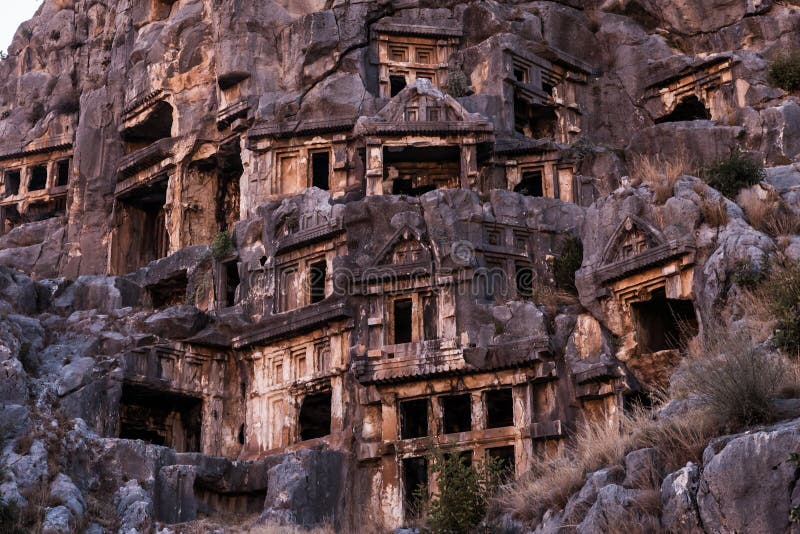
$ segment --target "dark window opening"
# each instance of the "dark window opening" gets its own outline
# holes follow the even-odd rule
[[[39,221],[54,217],[63,216],[66,212],[66,197],[60,197],[47,201],[36,202],[30,204],[24,214],[24,218],[26,222]]]
[[[324,152],[320,152],[312,153],[312,187],[316,187],[323,190],[329,190],[330,164],[330,153],[326,151]]]
[[[23,223],[23,219],[18,210],[16,205],[11,205],[7,206],[0,206],[0,235],[4,235],[10,231],[15,227]]]
[[[384,180],[392,179],[392,194],[399,195],[419,196],[429,191],[437,189],[460,187],[460,150],[459,146],[423,147],[391,146],[384,149]]]
[[[703,120],[710,120],[711,116],[707,107],[699,100],[697,96],[692,95],[683,99],[676,106],[672,112],[662,117],[655,120],[656,124],[672,122]]]
[[[64,186],[69,183],[70,167],[70,160],[62,160],[57,163],[57,173],[56,186]]]
[[[515,456],[514,445],[510,446],[496,447],[486,449],[487,458],[491,459],[496,461],[503,477],[506,478],[513,478],[515,471]]]
[[[541,171],[525,171],[519,184],[514,187],[514,192],[527,196],[538,197],[542,197],[544,193],[543,190],[543,176]]]
[[[406,519],[419,517],[421,510],[422,493],[428,484],[428,464],[427,459],[419,457],[414,458],[406,458],[402,460],[403,481],[404,491],[404,506]]]
[[[467,394],[457,395],[444,397],[440,398],[443,412],[443,425],[444,433],[447,434],[471,431],[472,427],[471,420],[471,395]]]
[[[654,352],[662,350],[681,349],[685,347],[689,340],[698,333],[698,324],[694,308],[691,300],[668,299],[663,289],[653,292],[650,300],[632,304],[632,313],[639,343],[644,352]]]
[[[196,477],[193,489],[197,517],[212,517],[255,514],[263,510],[267,490],[259,490],[243,492],[235,492],[225,491],[224,485],[212,480]],[[178,517],[178,520],[187,521],[196,518],[194,516]],[[179,508],[176,513],[182,513]],[[189,512],[185,508],[183,513]]]
[[[390,83],[390,96],[393,97],[400,93],[407,85],[407,82],[405,76],[397,75],[392,75],[389,77]]]
[[[21,181],[21,174],[20,170],[14,170],[10,171],[7,171],[4,176],[4,195],[5,197],[19,194],[20,185]]]
[[[323,260],[310,264],[310,275],[309,279],[310,283],[310,303],[315,303],[320,302],[325,299],[326,293],[326,286],[327,264],[325,260]]]
[[[178,305],[186,303],[186,297],[188,282],[187,272],[184,270],[173,276],[163,280],[146,288],[152,304],[154,308],[161,308]]]
[[[323,437],[329,435],[331,431],[331,391],[319,393],[306,396],[303,400],[299,416],[299,423],[300,437],[302,441]]]
[[[518,265],[516,269],[515,277],[517,293],[519,298],[526,299],[532,298],[533,294],[533,287],[534,271],[530,266]]]
[[[438,336],[438,330],[437,326],[438,318],[438,309],[436,297],[433,295],[423,297],[423,326],[424,340],[435,340]]]
[[[116,273],[128,273],[146,265],[152,261],[165,257],[168,253],[169,239],[166,226],[165,214],[167,180],[164,179],[145,187],[140,188],[117,200],[117,208],[118,227],[115,238],[114,263]]]
[[[238,263],[236,260],[224,263],[225,279],[225,303],[226,307],[234,306],[236,301],[236,293],[237,289],[240,284],[240,279],[238,267]]]
[[[404,401],[400,403],[400,413],[401,439],[407,439],[423,437],[428,435],[428,399],[417,399],[415,400]]]
[[[514,426],[514,416],[512,388],[504,388],[502,389],[493,390],[485,392],[486,411],[487,415],[486,428],[496,428]]]
[[[124,129],[121,134],[124,141],[128,142],[128,151],[131,152],[147,146],[158,140],[171,137],[171,133],[173,121],[173,109],[171,105],[164,101],[160,101],[153,105],[151,109],[146,112],[146,117],[140,122],[133,126]]]
[[[556,112],[552,106],[544,106],[533,104],[522,98],[515,96],[514,101],[515,129],[520,133],[529,137],[537,139],[554,139],[556,134],[557,118]]]
[[[44,165],[38,165],[31,168],[31,176],[28,185],[28,190],[32,191],[45,189],[47,184],[47,167]]]
[[[520,68],[514,68],[513,73],[515,80],[522,83],[526,83],[527,81],[527,74],[524,69]]]
[[[459,460],[464,466],[468,467],[472,467],[473,463],[473,457],[474,455],[472,450],[464,450],[460,451],[452,452],[444,455],[445,460],[449,461],[455,458]],[[445,481],[448,479],[444,479]]]
[[[393,305],[394,319],[394,344],[410,343],[412,340],[412,310],[413,308],[412,299],[401,299],[395,300]]]
[[[648,393],[641,391],[636,391],[631,393],[624,395],[623,402],[623,408],[626,413],[633,413],[641,409],[645,409],[649,410],[653,405],[653,399]]]
[[[243,167],[240,154],[240,148],[238,140],[220,146],[217,161],[217,167],[216,171],[218,183],[216,198],[216,221],[220,231],[231,230],[235,222],[240,219],[240,179],[243,173]]]
[[[547,94],[552,96],[554,91],[554,86],[545,82],[542,82],[542,88],[543,92],[547,93]]]
[[[175,393],[153,390],[139,386],[123,383],[119,412],[120,424],[119,438],[124,439],[138,439],[154,444],[170,447],[179,452],[200,452],[201,446],[202,412],[202,399]]]

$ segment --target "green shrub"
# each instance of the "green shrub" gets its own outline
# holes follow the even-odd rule
[[[794,52],[780,57],[772,62],[769,68],[768,77],[769,83],[790,92],[800,90],[800,51]]]
[[[0,532],[7,534],[23,534],[27,531],[21,527],[21,513],[17,504],[13,501],[6,502],[0,498]]]
[[[738,148],[733,152],[729,158],[719,161],[703,171],[703,177],[708,184],[719,191],[728,198],[734,199],[741,189],[758,183],[764,179],[765,173],[763,167],[745,156]]]
[[[736,262],[732,276],[732,281],[738,286],[744,289],[752,289],[758,286],[765,280],[766,276],[765,263],[759,264],[748,259],[743,259]]]
[[[448,72],[447,79],[444,85],[445,92],[456,99],[465,95],[469,86],[467,78],[463,71],[459,68],[455,67],[449,67]]]
[[[557,287],[573,294],[577,294],[577,290],[575,282],[575,273],[581,266],[583,259],[583,251],[582,244],[579,238],[570,234],[565,240],[562,245],[561,252],[554,258],[553,265],[553,270],[554,280]]]
[[[761,287],[762,299],[776,320],[774,341],[784,352],[794,355],[800,355],[800,261],[787,260],[775,261],[770,265],[769,273]]]
[[[458,534],[466,532],[482,532],[480,526],[486,514],[490,499],[494,496],[503,479],[503,465],[499,460],[489,459],[474,466],[468,464],[464,456],[458,453],[444,454],[438,450],[431,453],[429,457],[432,472],[437,475],[438,491],[429,497],[427,487],[422,486],[415,491],[418,502],[423,503],[423,510],[426,516],[426,531],[435,534]]]
[[[234,248],[234,243],[230,232],[226,230],[218,233],[215,237],[211,245],[211,252],[214,258],[218,259],[225,258],[233,252]]]

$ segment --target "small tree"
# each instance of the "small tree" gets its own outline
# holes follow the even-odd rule
[[[557,287],[573,294],[577,294],[577,290],[575,280],[575,273],[581,266],[583,259],[583,250],[581,240],[570,233],[562,245],[561,253],[554,258],[553,265],[553,274],[555,283]]]
[[[780,57],[770,64],[768,75],[768,80],[770,84],[790,92],[800,90],[800,52],[797,51]]]
[[[765,172],[762,166],[745,156],[740,150],[736,148],[729,158],[719,161],[704,171],[704,178],[707,183],[728,198],[735,199],[741,189],[757,184],[765,178]]]
[[[221,259],[231,254],[234,249],[234,244],[233,239],[229,231],[226,230],[218,233],[215,237],[211,245],[211,250],[212,256],[216,259]]]
[[[445,454],[437,449],[430,453],[431,471],[438,476],[438,491],[432,496],[428,498],[428,487],[422,486],[416,490],[417,500],[423,504],[423,511],[426,515],[426,531],[436,534],[458,534],[466,532],[490,531],[479,527],[486,516],[489,500],[494,496],[504,477],[504,466],[502,460],[489,458],[475,466],[468,463],[466,456],[456,453]]]

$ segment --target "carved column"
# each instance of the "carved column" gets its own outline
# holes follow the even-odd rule
[[[478,176],[477,155],[477,149],[476,140],[471,139],[464,139],[461,145],[460,164],[460,172],[461,188],[469,190],[476,190]]]
[[[368,139],[366,143],[367,156],[366,154],[367,166],[365,175],[366,183],[366,192],[367,196],[378,195],[383,195],[383,162],[382,145],[379,139]]]

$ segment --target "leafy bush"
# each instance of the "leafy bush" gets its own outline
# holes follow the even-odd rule
[[[557,287],[573,294],[577,294],[577,290],[575,282],[575,273],[581,266],[583,259],[583,248],[580,239],[570,234],[563,243],[561,253],[554,258],[553,265],[553,270],[554,280]]]
[[[224,258],[232,253],[234,249],[234,243],[230,232],[226,230],[218,233],[215,237],[211,245],[211,252],[214,258],[219,259]]]
[[[23,534],[27,531],[21,527],[21,513],[17,504],[13,501],[5,501],[0,498],[0,532],[7,534]]]
[[[738,149],[733,152],[729,158],[719,161],[710,167],[704,170],[703,174],[706,182],[730,199],[735,199],[740,190],[758,183],[765,178],[765,172],[762,166],[748,158]]]
[[[772,62],[769,68],[768,77],[769,83],[790,92],[800,90],[800,52],[796,51],[792,53],[781,57]]]
[[[743,259],[736,262],[732,276],[732,281],[738,286],[745,289],[753,289],[766,279],[765,264],[758,264],[748,259]]]
[[[426,530],[436,534],[454,534],[479,531],[479,526],[485,517],[489,501],[496,492],[503,478],[503,466],[499,460],[489,459],[474,466],[468,464],[464,456],[457,453],[444,454],[437,450],[430,453],[431,471],[437,475],[438,491],[432,496],[428,498],[428,487],[417,488],[416,495],[420,503],[426,503],[423,510],[426,514]]]
[[[784,260],[776,260],[770,265],[769,273],[761,287],[761,299],[765,303],[776,321],[774,341],[784,351],[795,356],[800,355],[800,261]]]
[[[449,67],[448,72],[447,79],[444,85],[445,90],[451,97],[458,98],[466,95],[469,84],[467,78],[463,71],[459,68],[455,67]]]

